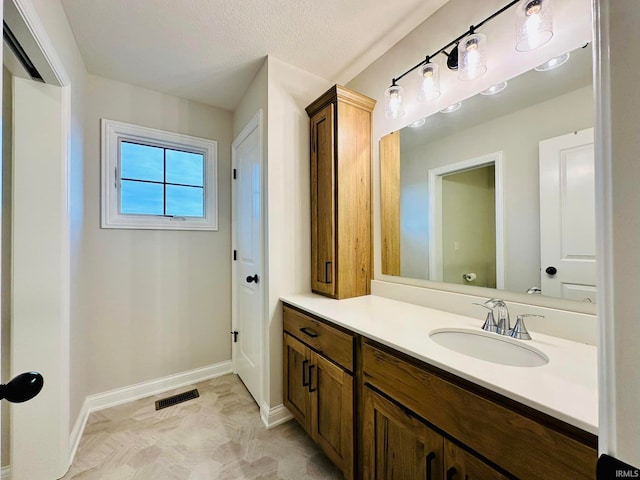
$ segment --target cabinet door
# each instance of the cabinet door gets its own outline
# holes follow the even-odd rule
[[[363,394],[364,398],[363,433],[363,460],[364,478],[374,480],[443,480],[443,437],[393,403],[387,400],[365,386]]]
[[[310,385],[312,408],[311,432],[312,437],[320,446],[329,458],[342,470],[344,477],[348,480],[353,478],[354,443],[353,388],[353,377],[349,374],[323,357],[312,351],[311,356],[311,365]]]
[[[311,118],[311,220],[312,230],[311,234],[312,252],[312,290],[318,293],[335,296],[335,202],[334,187],[335,183],[334,108],[334,104],[330,104]]]
[[[310,412],[311,406],[309,390],[309,369],[310,361],[308,348],[302,343],[293,337],[285,333],[284,338],[283,403],[308,432],[310,432]]]
[[[509,479],[479,459],[447,440],[445,440],[445,464],[446,480],[507,480]]]

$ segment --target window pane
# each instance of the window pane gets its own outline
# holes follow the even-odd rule
[[[166,190],[166,211],[167,215],[190,217],[204,217],[204,199],[203,195],[204,189],[200,187],[188,187],[167,185]]]
[[[202,187],[204,174],[204,155],[167,149],[166,152],[166,182],[187,185],[197,186]]]
[[[164,182],[164,157],[163,148],[156,147],[126,142],[121,142],[120,146],[121,152],[120,160],[121,164],[121,178]]]
[[[121,183],[121,214],[134,214],[163,215],[163,185],[159,184],[124,180]]]

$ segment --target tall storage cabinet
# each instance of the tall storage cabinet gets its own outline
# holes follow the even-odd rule
[[[371,190],[371,142],[372,112],[376,101],[337,84],[306,108],[311,120],[311,203],[312,291],[338,299],[347,298],[369,294],[372,271]]]

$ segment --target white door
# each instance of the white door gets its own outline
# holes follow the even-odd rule
[[[541,141],[539,145],[540,187],[541,278],[541,288],[544,295],[582,301],[596,301],[595,200],[594,157],[594,141],[593,128]]]
[[[263,282],[262,189],[262,143],[261,139],[262,121],[262,112],[260,111],[233,143],[232,150],[234,174],[233,185],[233,254],[234,258],[233,279],[233,298],[234,306],[232,340],[234,369],[258,404],[261,405],[263,320]]]

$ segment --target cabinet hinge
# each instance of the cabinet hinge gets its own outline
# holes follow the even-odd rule
[[[238,339],[238,336],[239,332],[234,330],[234,331],[231,332],[231,334],[233,337],[233,343],[237,343]]]
[[[234,167],[233,172],[233,178],[234,180],[237,179],[237,171]]]

